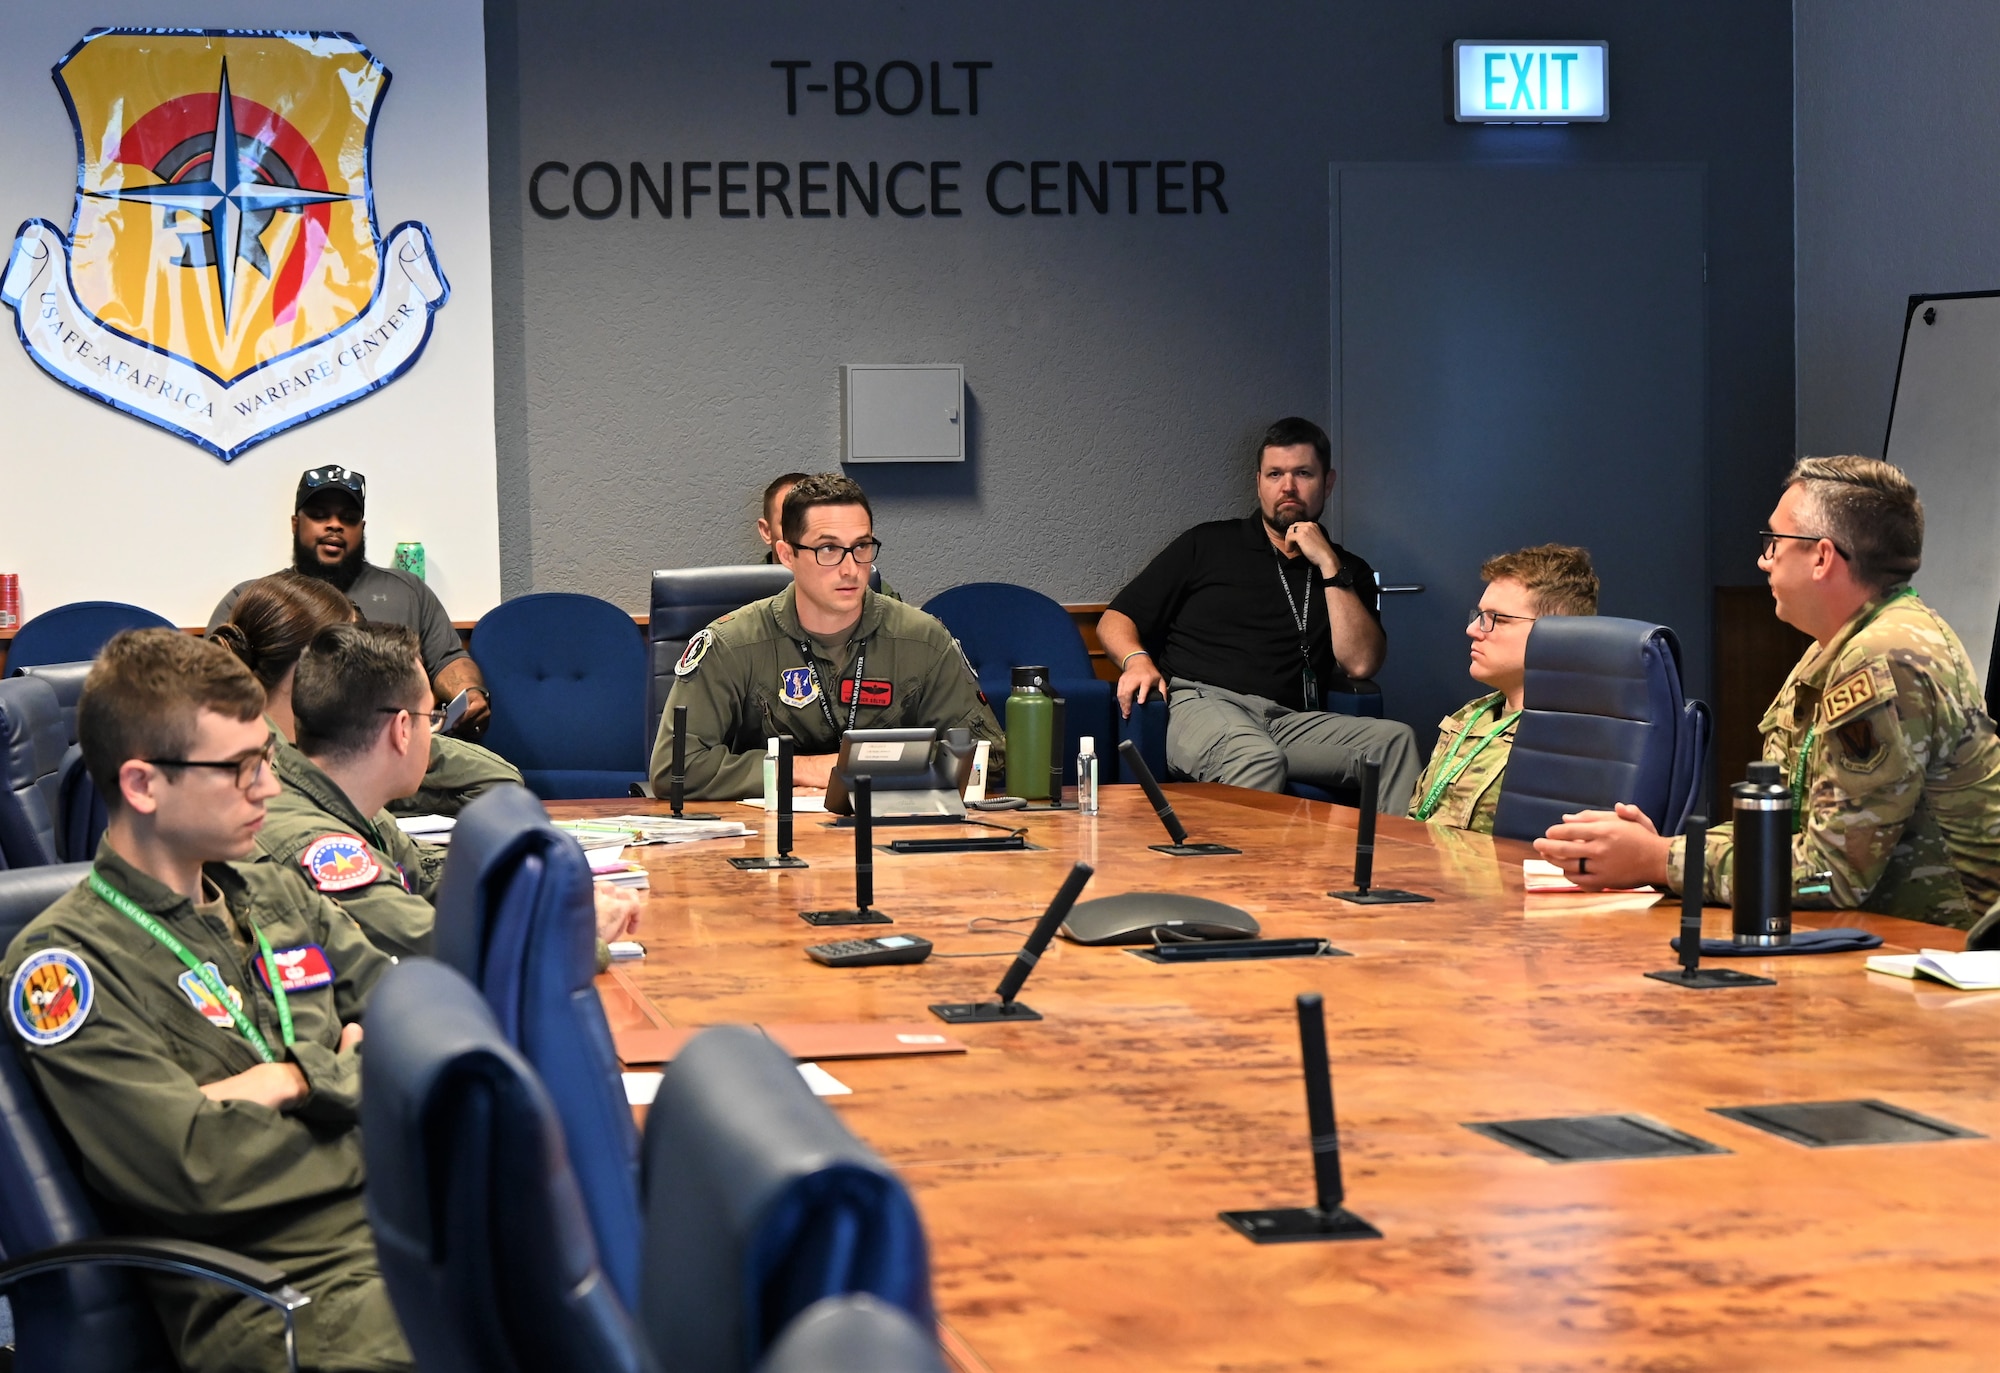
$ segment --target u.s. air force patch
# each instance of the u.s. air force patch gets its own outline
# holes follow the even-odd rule
[[[45,949],[30,956],[19,966],[9,989],[10,1016],[17,1031],[29,1044],[44,1046],[60,1043],[81,1028],[93,1003],[94,991],[91,975],[80,956],[64,949]]]
[[[690,638],[674,668],[676,677],[686,677],[694,672],[714,642],[713,628],[704,628]]]
[[[339,892],[369,885],[381,877],[381,869],[363,841],[356,835],[342,833],[323,836],[305,849],[299,860],[307,875],[321,892]]]
[[[785,670],[781,674],[780,700],[789,707],[802,708],[820,700],[820,690],[814,673],[809,667],[804,666]]]
[[[1894,681],[1885,665],[1865,664],[1830,687],[1822,697],[1819,710],[1819,722],[1823,728],[1836,728],[1894,695]]]
[[[175,980],[194,1009],[219,1028],[231,1029],[235,1024],[231,1006],[225,1005],[209,988],[199,972],[189,969]],[[225,990],[235,1009],[240,1010],[242,1006],[242,994],[234,985],[226,985]],[[220,971],[212,961],[203,965],[208,972],[220,980]]]

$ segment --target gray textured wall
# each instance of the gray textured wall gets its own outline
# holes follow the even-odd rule
[[[628,0],[488,0],[503,567],[507,590],[584,589],[639,609],[650,567],[737,560],[752,552],[753,493],[775,471],[835,464],[841,361],[963,361],[971,394],[967,464],[855,468],[876,499],[888,575],[918,599],[961,580],[1004,577],[1066,600],[1105,599],[1178,528],[1246,506],[1248,442],[1268,419],[1293,411],[1324,419],[1328,404],[1328,162],[1514,159],[1703,162],[1709,169],[1711,308],[1708,469],[1684,474],[1711,492],[1711,528],[1736,532],[1790,456],[1792,433],[1790,6],[1779,0],[1658,5],[1646,0],[1378,3],[1281,0],[1255,7],[781,3],[640,6]],[[963,218],[717,219],[711,197],[692,219],[541,220],[526,208],[527,173],[543,161],[692,159],[960,160]],[[1611,39],[1614,121],[1539,132],[1467,128],[1446,120],[1445,55],[1451,38],[1510,34]],[[998,217],[983,206],[982,169],[999,158],[1212,158],[1226,163],[1229,215]],[[988,60],[979,117],[836,117],[815,97],[786,114],[777,60]],[[1754,576],[1748,555],[1712,561],[1722,581]]]
[[[1993,61],[2000,52],[2000,7],[1987,0],[1801,0],[1797,7],[1797,430],[1801,452],[1882,454],[1908,295],[2000,288],[2000,125],[1993,115],[2000,88]]]

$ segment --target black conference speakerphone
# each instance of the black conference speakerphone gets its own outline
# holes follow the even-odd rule
[[[934,947],[930,941],[907,935],[889,935],[863,939],[848,940],[807,947],[806,952],[815,961],[830,967],[856,967],[919,963],[928,958]]]

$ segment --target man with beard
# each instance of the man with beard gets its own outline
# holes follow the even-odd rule
[[[1379,671],[1387,651],[1375,574],[1365,561],[1329,539],[1317,522],[1334,481],[1327,435],[1309,420],[1293,417],[1272,424],[1259,443],[1256,482],[1259,510],[1248,517],[1200,524],[1177,538],[1119,593],[1098,623],[1100,640],[1122,669],[1117,691],[1122,714],[1150,696],[1169,700],[1167,755],[1172,772],[1187,777],[1277,792],[1293,780],[1329,788],[1357,782],[1362,759],[1378,755],[1383,765],[1379,806],[1389,814],[1405,814],[1421,763],[1412,731],[1403,723],[1328,713],[1321,708],[1322,694]]]
[[[365,476],[331,464],[301,474],[292,521],[295,570],[328,582],[348,596],[366,621],[404,624],[419,636],[424,667],[439,703],[449,702],[461,691],[471,692],[460,732],[475,738],[482,734],[490,718],[490,701],[479,668],[464,647],[440,601],[421,580],[401,570],[374,565],[365,559]],[[207,626],[211,630],[228,618],[236,599],[254,578],[235,586],[218,604]]]

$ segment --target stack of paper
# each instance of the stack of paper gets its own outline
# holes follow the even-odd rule
[[[1868,970],[1911,979],[1931,979],[1962,990],[2000,989],[2000,951],[1955,952],[1938,950],[1924,950],[1914,955],[1874,955],[1865,960]]]
[[[397,818],[397,823],[404,833],[423,842],[439,846],[448,846],[457,818],[441,815],[429,814]]]
[[[599,884],[646,890],[650,885],[647,869],[640,865],[623,859],[618,850],[606,855],[590,853],[589,857],[593,881]]]
[[[586,820],[556,822],[558,827],[575,834],[588,850],[594,846],[593,837],[616,837],[621,844],[651,845],[680,843],[715,838],[737,838],[755,834],[748,827],[737,821],[676,819],[670,816],[625,815]]]

